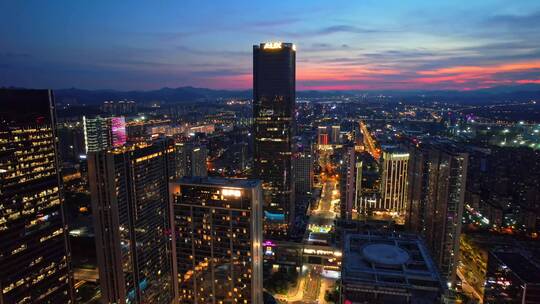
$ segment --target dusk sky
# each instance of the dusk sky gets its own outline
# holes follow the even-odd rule
[[[89,89],[150,90],[165,87],[192,86],[225,89],[251,89],[252,45],[267,41],[291,42],[297,44],[297,86],[298,90],[315,89],[471,89],[511,84],[540,83],[540,0],[535,0],[397,1],[317,1],[313,0],[259,1],[17,1],[0,1],[0,86],[59,89],[73,87]]]

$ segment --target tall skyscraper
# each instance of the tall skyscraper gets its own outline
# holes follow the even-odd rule
[[[340,150],[341,156],[339,168],[340,192],[340,208],[341,218],[347,220],[351,220],[353,216],[353,210],[355,209],[360,213],[367,213],[368,210],[375,209],[373,204],[367,204],[367,198],[363,197],[362,192],[362,167],[363,163],[361,154],[356,152],[354,142],[351,141],[344,144]]]
[[[86,154],[85,147],[83,129],[81,123],[66,122],[57,124],[57,130],[59,141],[59,148],[60,156],[63,162],[69,161],[74,162],[79,161],[81,155]]]
[[[90,153],[88,157],[89,167],[89,174],[98,263],[102,300],[111,303],[171,303],[174,297],[172,242],[170,236],[171,224],[168,183],[173,173],[174,155],[174,147],[170,141],[164,140],[149,144],[143,144]]]
[[[277,237],[286,235],[290,224],[294,218],[294,182],[292,174],[292,140],[294,135],[295,121],[295,47],[292,43],[271,42],[253,46],[253,80],[254,100],[253,104],[254,126],[254,177],[261,180],[264,193],[265,213],[265,233]]]
[[[45,90],[10,90],[0,89],[0,303],[73,303],[72,281],[70,268],[70,256],[67,238],[67,227],[64,221],[62,189],[59,176],[55,107],[52,92]]]
[[[322,146],[328,145],[330,144],[329,139],[329,138],[328,134],[324,133],[322,133],[318,135],[318,144]]]
[[[340,169],[340,194],[341,218],[350,220],[352,217],[352,211],[356,195],[356,163],[355,148],[353,144],[344,145],[343,149],[341,162]]]
[[[463,213],[468,159],[468,154],[448,142],[430,142],[411,149],[409,172],[409,192],[408,197],[409,203],[406,223],[409,228],[423,236],[435,262],[438,266],[442,277],[452,286],[455,282],[459,251],[459,241],[461,233],[461,222]]]
[[[110,146],[110,138],[108,128],[107,120],[98,116],[94,118],[86,118],[86,116],[83,116],[83,127],[86,153],[100,151],[108,149]]]
[[[127,140],[126,125],[125,118],[123,117],[111,117],[108,119],[111,138],[111,143],[112,147],[119,147],[125,144]]]
[[[207,149],[205,145],[198,145],[193,147],[190,151],[190,157],[188,157],[188,164],[191,169],[191,176],[203,177],[207,176],[207,157],[208,153]]]
[[[407,179],[408,169],[409,153],[393,149],[383,150],[382,169],[381,200],[382,206],[384,210],[396,212],[402,214],[406,212],[407,196]]]
[[[354,205],[353,208],[357,209],[358,212],[360,212],[360,207],[362,199],[363,194],[362,191],[363,167],[363,163],[359,156],[357,156],[356,161],[355,168],[356,166],[355,181],[354,201]]]
[[[312,156],[312,149],[311,144],[307,143],[303,144],[298,144],[293,159],[293,163],[295,183],[295,190],[297,195],[308,195],[312,193],[313,187],[314,172],[313,165],[314,159]]]
[[[331,143],[334,144],[338,144],[341,142],[340,135],[340,125],[334,125],[330,127],[331,131]]]
[[[317,141],[319,145],[329,145],[330,143],[330,141],[328,131],[328,127],[326,126],[318,126],[317,131]]]
[[[249,146],[247,142],[242,142],[241,144],[240,142],[239,157],[239,169],[242,170],[246,170],[247,166],[248,168],[248,163],[250,158],[249,151]]]
[[[260,181],[234,179],[193,177],[180,179],[170,185],[174,214],[177,278],[179,286],[179,303],[262,303],[262,197]]]
[[[406,225],[409,230],[419,233],[422,233],[426,225],[426,207],[428,203],[428,190],[430,173],[429,172],[428,150],[424,147],[421,151],[419,147],[412,147],[410,150],[410,155],[408,173],[408,193],[407,198],[408,202],[406,220]]]
[[[175,146],[176,175],[177,178],[189,176],[206,177],[208,169],[207,164],[207,160],[208,150],[206,146],[202,144],[188,143],[176,143]]]

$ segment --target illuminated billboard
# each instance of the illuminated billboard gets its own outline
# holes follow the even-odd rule
[[[110,118],[111,128],[112,140],[112,144],[114,147],[123,146],[126,142],[127,138],[126,131],[125,117],[112,117]]]

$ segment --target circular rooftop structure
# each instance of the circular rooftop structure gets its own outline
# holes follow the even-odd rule
[[[409,253],[403,249],[399,247],[394,245],[382,244],[371,244],[366,246],[362,249],[362,253],[365,259],[372,263],[381,265],[394,266],[398,266],[406,263],[410,258]]]

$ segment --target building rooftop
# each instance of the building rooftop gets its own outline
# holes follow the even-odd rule
[[[387,153],[391,155],[407,155],[408,157],[408,150],[400,146],[394,145],[381,145],[381,150],[385,153]]]
[[[365,259],[373,264],[381,265],[394,266],[399,266],[406,263],[410,260],[410,255],[404,250],[397,246],[393,245],[383,244],[379,244],[378,243],[366,245],[362,250],[362,254]]]
[[[229,178],[209,177],[183,177],[174,181],[175,183],[187,185],[195,185],[217,186],[224,187],[241,188],[251,188],[255,187],[260,184],[260,180],[248,179]]]
[[[254,45],[254,48],[259,49],[274,49],[291,48],[294,50],[295,50],[295,46],[293,43],[275,42],[264,42],[266,43],[261,43],[258,45]]]
[[[506,266],[520,278],[523,282],[527,283],[531,283],[540,284],[540,269],[537,265],[532,263],[528,258],[517,252],[491,252],[500,262]]]
[[[368,232],[360,234],[349,234],[345,236],[342,267],[342,279],[344,284],[391,289],[393,288],[409,290],[413,295],[424,297],[425,293],[440,294],[444,287],[440,279],[437,269],[421,239],[413,234],[401,234]]]
[[[466,145],[457,142],[451,139],[443,137],[432,137],[428,138],[423,138],[420,145],[421,147],[430,148],[435,148],[446,152],[452,154],[461,154],[467,152]]]

